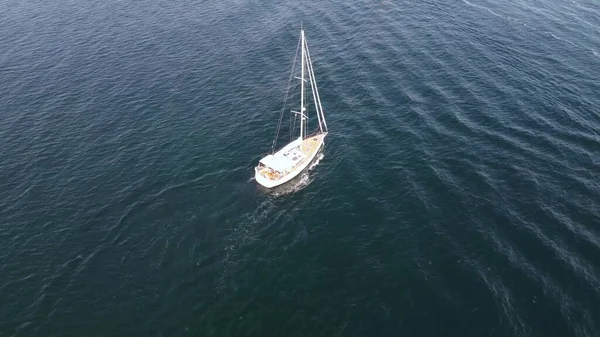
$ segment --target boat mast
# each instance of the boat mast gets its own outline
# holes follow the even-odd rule
[[[305,81],[304,77],[305,67],[305,40],[304,31],[301,27],[301,48],[302,46],[301,55],[301,99],[300,122],[300,137],[301,141],[303,140],[304,134],[303,130],[304,130],[305,109],[304,104]],[[302,141],[301,143],[300,148],[302,149]]]

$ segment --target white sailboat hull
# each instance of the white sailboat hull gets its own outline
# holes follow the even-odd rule
[[[261,185],[267,188],[272,188],[284,184],[288,182],[305,170],[314,159],[324,145],[324,139],[327,133],[323,133],[318,135],[307,138],[302,141],[302,154],[305,154],[304,158],[291,168],[284,172],[279,172],[275,177],[268,175],[265,169],[259,166],[255,167],[255,180]],[[283,156],[292,151],[300,145],[300,139],[298,139],[288,145],[273,155],[272,156],[276,158]]]

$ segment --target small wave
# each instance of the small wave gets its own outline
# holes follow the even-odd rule
[[[490,9],[484,6],[474,4],[466,0],[463,0],[463,2],[470,6],[481,9],[485,10],[496,16],[503,18],[507,18],[502,15],[497,13]]]
[[[463,0],[464,3],[468,5],[479,9],[484,10],[495,16],[507,21],[516,23],[528,28],[534,31],[538,31],[544,34],[550,35],[552,37],[557,40],[564,42],[581,49],[586,49],[586,47],[575,43],[573,41],[563,38],[559,37],[550,31],[545,29],[542,27],[536,27],[529,25],[525,22],[520,19],[510,16],[497,13],[491,9],[485,6],[474,4],[466,0]],[[540,8],[530,8],[532,11],[537,12],[541,11],[548,12]],[[577,19],[582,20],[581,18],[577,17]],[[586,21],[589,25],[593,26]]]
[[[514,335],[524,335],[529,329],[524,319],[518,304],[518,300],[503,278],[501,274],[484,258],[476,256],[462,245],[459,240],[445,228],[438,225],[434,225],[438,234],[452,247],[452,251],[459,257],[460,264],[470,273],[477,276],[483,283],[493,298],[496,304],[502,311]],[[450,288],[445,286],[442,282],[440,286],[444,288]],[[447,292],[451,289],[443,289]]]
[[[573,316],[574,305],[575,301],[571,296],[564,291],[548,273],[538,268],[529,260],[515,247],[507,240],[494,231],[486,231],[488,237],[491,241],[497,251],[508,259],[513,267],[517,268],[528,278],[540,286],[544,291],[560,308],[560,310],[566,320],[571,320]]]
[[[593,289],[600,289],[600,279],[596,278],[597,272],[593,265],[578,255],[569,248],[564,241],[558,238],[552,238],[543,232],[540,227],[524,218],[525,217],[512,207],[506,207],[505,210],[511,217],[519,223],[523,224],[525,228],[529,231],[562,261],[565,267],[571,270],[577,277],[581,279]]]
[[[562,224],[570,231],[575,235],[592,244],[596,249],[600,250],[600,238],[594,233],[583,225],[571,219],[566,215],[560,211],[555,207],[551,207],[545,204],[541,204],[540,207],[547,215],[553,218]]]
[[[562,39],[564,38],[559,37],[552,33],[551,32],[547,32],[547,34],[548,34],[554,38],[555,39],[561,41],[566,42],[572,45],[576,46],[576,44],[568,40]]]

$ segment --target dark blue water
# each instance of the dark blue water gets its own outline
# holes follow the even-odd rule
[[[430,1],[139,1],[1,0],[0,9],[0,336],[600,336],[600,3],[594,0]],[[287,188],[268,193],[253,181],[253,167],[271,146],[302,21],[305,28],[330,132],[319,163]]]

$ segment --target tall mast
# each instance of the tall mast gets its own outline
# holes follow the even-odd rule
[[[300,122],[300,137],[301,141],[303,140],[304,132],[303,133],[304,128],[305,110],[304,103],[305,81],[304,76],[305,78],[305,40],[304,31],[301,27],[301,44],[302,48],[301,53],[301,99]],[[302,142],[301,143],[301,150],[302,148]]]

